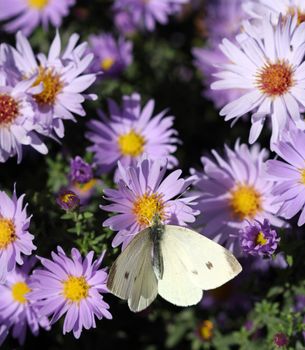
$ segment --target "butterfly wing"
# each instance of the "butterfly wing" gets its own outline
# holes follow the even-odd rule
[[[133,239],[119,256],[113,264],[109,272],[109,276],[107,286],[110,292],[122,299],[128,300],[128,304],[131,311],[138,312],[148,307],[156,297],[158,288],[157,279],[154,273],[151,260],[152,242],[149,236],[149,230],[145,229],[136,235]]]
[[[192,268],[192,263],[183,246],[179,240],[177,240],[175,236],[164,232],[161,242],[160,247],[162,251],[163,261],[163,276],[158,282],[158,292],[161,297],[174,304],[180,306],[187,306],[197,304],[201,299],[203,294],[202,289],[192,283],[191,277],[189,272]]]
[[[177,254],[176,260],[181,260],[180,264],[184,264],[184,270],[182,270],[182,274],[187,274],[193,285],[205,290],[213,289],[221,286],[233,278],[241,272],[242,267],[232,253],[217,243],[194,231],[186,228],[172,225],[167,225],[166,224],[162,243],[162,248],[167,245],[171,246],[173,241],[175,247],[179,247],[178,251],[184,251],[180,258]],[[173,253],[168,252],[172,256]],[[168,259],[164,256],[164,260]],[[170,241],[168,245],[168,240]]]

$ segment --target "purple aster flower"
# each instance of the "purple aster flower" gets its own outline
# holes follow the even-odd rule
[[[91,35],[88,39],[90,50],[94,54],[94,58],[89,68],[93,73],[97,73],[101,71],[104,73],[101,77],[116,76],[118,75],[131,64],[132,60],[132,42],[128,41],[123,38],[117,40],[110,34],[101,34],[99,35]]]
[[[271,228],[269,221],[266,218],[263,223],[263,224],[257,221],[255,221],[242,229],[239,233],[240,237],[240,242],[242,250],[247,254],[255,256],[271,256],[276,250],[280,239],[278,236],[276,231]]]
[[[204,168],[204,172],[195,172],[197,179],[194,184],[194,192],[199,198],[197,207],[201,214],[197,220],[197,224],[202,227],[202,233],[213,238],[221,244],[224,244],[236,254],[240,253],[239,236],[238,231],[256,220],[261,221],[268,219],[273,226],[278,227],[284,225],[284,222],[276,217],[275,214],[279,207],[273,204],[274,198],[271,193],[273,186],[273,182],[264,177],[264,163],[267,153],[265,149],[260,150],[256,145],[250,149],[246,144],[240,144],[238,140],[233,151],[225,145],[226,158],[222,158],[214,149],[212,153],[216,161],[206,157],[201,158]]]
[[[11,199],[5,192],[0,191],[0,284],[5,282],[8,272],[14,271],[16,264],[23,265],[23,259],[21,254],[30,255],[36,248],[33,243],[34,236],[29,233],[28,231],[30,223],[30,217],[27,216],[26,209],[26,205],[23,209],[23,201],[25,194],[17,198],[15,188]]]
[[[294,306],[295,312],[304,312],[305,308],[305,295],[296,295],[295,298],[295,308]]]
[[[168,23],[168,17],[173,14],[180,10],[182,5],[188,2],[190,0],[151,0],[147,1],[139,0],[116,0],[113,7],[115,12],[126,12],[130,14],[130,17],[136,27],[141,29],[145,28],[150,31],[153,31],[155,28],[156,22],[164,25]]]
[[[195,58],[195,65],[203,75],[205,80],[204,85],[208,87],[217,79],[213,75],[218,71],[218,67],[229,63],[229,59],[225,55],[220,49],[219,45],[224,37],[234,41],[236,35],[241,33],[241,23],[245,18],[245,14],[241,9],[242,0],[215,0],[207,4],[207,14],[205,20],[205,24],[208,34],[207,47],[203,48],[194,48],[192,52]],[[226,104],[240,97],[243,92],[242,89],[220,90],[211,90],[210,88],[206,88],[203,93],[204,96],[212,100],[217,107],[220,108]]]
[[[126,36],[131,35],[135,32],[136,32],[136,26],[133,20],[132,14],[123,10],[116,10],[115,14],[114,15],[114,21],[115,25],[119,32]]]
[[[304,132],[297,130],[292,130],[284,136],[283,140],[274,146],[275,152],[285,161],[277,160],[269,160],[267,163],[267,172],[271,178],[276,183],[273,189],[273,193],[275,197],[274,201],[275,205],[281,205],[277,213],[287,219],[290,219],[298,213],[301,212],[298,222],[299,227],[305,223],[305,140],[305,136]]]
[[[80,202],[80,200],[76,194],[73,191],[64,189],[65,190],[60,191],[56,199],[57,204],[63,209],[67,211],[70,211],[75,209],[79,206]]]
[[[178,142],[176,130],[172,129],[174,116],[165,116],[166,110],[153,117],[154,104],[154,100],[149,100],[145,106],[141,109],[141,98],[139,94],[135,93],[130,96],[124,96],[122,109],[114,102],[111,99],[108,104],[109,106],[110,118],[107,118],[103,112],[99,111],[101,121],[93,120],[88,123],[90,130],[85,136],[94,144],[88,150],[94,152],[94,159],[99,169],[99,173],[104,173],[116,168],[119,159],[123,166],[135,165],[140,157],[144,154],[153,159],[160,159],[170,167],[177,165],[177,159],[172,154],[176,149],[176,143]]]
[[[103,225],[115,231],[119,231],[111,244],[115,247],[123,243],[123,250],[136,234],[146,227],[150,226],[155,215],[158,215],[163,223],[184,226],[195,221],[195,215],[199,213],[191,207],[194,205],[193,198],[175,198],[183,193],[193,182],[192,177],[186,180],[179,178],[182,172],[181,170],[174,171],[164,179],[166,170],[166,166],[162,167],[158,160],[144,159],[139,161],[137,165],[126,168],[118,161],[118,189],[105,189],[104,192],[107,200],[113,202],[109,205],[101,206],[102,210],[118,213],[105,221]]]
[[[69,14],[69,9],[75,2],[75,0],[9,0],[11,1],[4,0],[0,0],[0,20],[10,20],[4,27],[4,29],[10,32],[14,32],[21,30],[27,36],[32,33],[32,31],[42,23],[44,30],[48,31],[48,24],[50,23],[55,27],[60,27],[63,18]]]
[[[28,299],[28,294],[32,288],[32,278],[30,274],[30,271],[34,263],[35,259],[27,259],[21,268],[16,268],[15,270],[8,273],[6,283],[0,286],[1,301],[0,308],[0,323],[5,325],[5,326],[11,333],[13,337],[18,339],[19,343],[22,345],[25,340],[27,328],[30,328],[31,332],[36,336],[38,335],[40,326],[48,331],[50,328],[49,321],[46,317],[41,315],[35,303]]]
[[[69,177],[70,181],[74,182],[85,183],[89,181],[93,178],[93,173],[91,165],[84,161],[80,156],[77,156],[73,159],[71,159],[70,164],[70,172]]]
[[[42,141],[39,136],[39,125],[35,111],[35,103],[33,97],[35,94],[41,92],[42,88],[41,85],[33,87],[32,86],[36,78],[34,77],[28,80],[21,81],[16,83],[15,78],[15,71],[9,69],[4,66],[2,70],[0,65],[0,153],[0,162],[6,162],[8,158],[17,155],[17,162],[20,163],[22,159],[22,151],[24,146],[30,146],[42,154],[47,154],[47,147]],[[9,50],[9,47],[4,47]]]
[[[229,103],[220,111],[220,115],[225,117],[226,121],[233,119],[237,120],[248,112],[252,112],[249,142],[254,143],[262,131],[266,118],[270,118],[272,124],[271,147],[278,141],[287,128],[289,123],[293,123],[298,129],[305,130],[305,123],[301,114],[305,104],[304,96],[305,92],[304,83],[304,65],[303,60],[305,48],[305,24],[297,25],[297,16],[289,17],[284,21],[280,19],[275,27],[269,19],[264,19],[262,26],[262,34],[258,33],[257,28],[246,21],[243,26],[244,30],[243,38],[237,46],[225,38],[220,47],[230,62],[220,66],[216,75],[218,80],[211,85],[211,89],[220,90],[243,89],[244,93],[241,97]]]
[[[97,260],[93,261],[94,251],[89,252],[83,260],[79,251],[74,248],[71,251],[71,259],[67,256],[61,247],[57,247],[57,253],[52,252],[52,260],[47,259],[40,257],[41,264],[43,265],[43,269],[34,270],[33,277],[32,291],[29,295],[29,299],[35,301],[39,306],[41,314],[48,316],[52,315],[51,324],[55,323],[65,314],[66,314],[63,326],[63,334],[73,331],[75,338],[79,338],[84,327],[85,329],[96,328],[95,315],[99,319],[105,318],[109,319],[113,318],[108,310],[109,306],[103,299],[102,293],[108,292],[106,285],[107,278],[107,274],[104,269],[100,269],[104,254]]]
[[[83,74],[89,66],[93,58],[93,54],[87,54],[87,47],[86,43],[76,46],[79,36],[76,34],[72,34],[64,51],[61,53],[61,41],[58,31],[56,34],[47,56],[41,53],[36,58],[28,41],[20,31],[16,37],[16,49],[13,50],[14,59],[17,67],[20,73],[20,80],[24,77],[36,77],[33,87],[41,83],[43,86],[43,90],[33,96],[37,106],[36,112],[41,125],[41,132],[48,136],[53,136],[53,130],[58,137],[64,137],[64,129],[63,120],[70,119],[68,120],[76,121],[72,113],[82,116],[86,115],[85,111],[82,106],[82,104],[86,98],[96,98],[96,95],[85,95],[82,92],[92,85],[96,78],[94,74]]]

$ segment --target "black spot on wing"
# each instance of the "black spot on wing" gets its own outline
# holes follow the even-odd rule
[[[124,277],[126,279],[128,279],[129,275],[129,272],[125,272]]]
[[[213,264],[209,261],[210,262],[206,263],[206,267],[210,270],[213,268]]]
[[[198,271],[196,270],[192,270],[194,271],[190,271],[195,275],[198,275]]]

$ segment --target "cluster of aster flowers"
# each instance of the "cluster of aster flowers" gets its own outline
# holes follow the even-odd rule
[[[148,1],[138,0],[115,0],[113,7],[116,19],[115,20],[119,30],[124,33],[130,33],[137,29],[145,29],[152,32],[155,28],[157,22],[164,25],[168,23],[168,17],[180,11],[183,4],[189,3],[189,0],[152,0]]]
[[[73,248],[71,252],[71,259],[67,256],[61,247],[57,247],[57,253],[52,253],[52,260],[42,258],[31,255],[36,248],[33,242],[34,236],[28,232],[31,217],[27,216],[26,208],[23,204],[24,194],[18,199],[15,190],[11,199],[5,192],[0,192],[0,291],[2,300],[0,308],[0,345],[5,339],[9,332],[23,345],[28,327],[34,335],[38,334],[40,328],[47,330],[65,314],[64,333],[73,331],[75,338],[79,337],[83,328],[88,329],[96,326],[94,317],[112,319],[109,310],[109,306],[103,299],[102,294],[108,291],[106,287],[107,275],[105,268],[100,268],[104,255],[100,256],[98,260],[93,261],[94,253],[90,251],[83,260],[78,249]],[[42,268],[34,268],[39,258]],[[53,315],[50,321],[49,315]]]
[[[63,120],[75,120],[74,115],[86,116],[82,104],[86,98],[95,98],[95,95],[86,95],[82,94],[95,80],[95,74],[84,74],[93,58],[93,54],[86,54],[86,44],[76,45],[79,37],[76,33],[72,35],[65,49],[61,51],[61,40],[58,31],[51,45],[47,56],[41,53],[35,55],[27,39],[22,33],[18,32],[16,36],[16,48],[1,43],[0,50],[0,136],[1,140],[0,147],[0,162],[4,162],[10,157],[17,155],[19,163],[22,158],[22,148],[29,145],[42,154],[46,154],[48,150],[42,139],[46,137],[57,137],[62,138],[64,134],[64,127]]]
[[[103,226],[116,232],[111,246],[125,248],[142,229],[149,227],[156,215],[166,224],[190,226],[231,250],[238,256],[264,258],[274,255],[280,243],[279,231],[289,227],[287,221],[299,213],[298,226],[305,224],[305,123],[302,116],[305,106],[305,39],[304,6],[296,0],[282,0],[276,5],[270,0],[224,2],[220,0],[208,6],[211,21],[218,15],[219,29],[208,23],[210,34],[207,48],[193,50],[197,65],[207,76],[211,89],[204,93],[215,101],[225,119],[235,121],[251,112],[250,145],[256,142],[267,120],[272,129],[270,147],[281,159],[270,159],[268,151],[256,144],[251,147],[237,140],[233,148],[224,145],[224,154],[215,150],[201,158],[203,170],[191,169],[191,176],[182,179],[177,159],[174,154],[180,141],[174,128],[174,118],[164,110],[155,114],[155,102],[152,98],[143,103],[139,92],[123,96],[121,104],[108,99],[108,111],[98,110],[98,119],[90,119],[85,137],[92,143],[87,150],[93,156],[93,165],[78,156],[71,159],[67,186],[58,194],[57,203],[65,210],[70,211],[86,204],[96,186],[101,186],[100,175],[113,175],[114,188],[105,188],[105,202],[99,207],[105,212],[114,214],[103,221]],[[132,61],[132,43],[122,38],[117,42],[110,35],[89,36],[90,49],[84,44],[77,45],[79,37],[76,33],[71,36],[65,49],[61,51],[61,40],[58,31],[47,55],[34,53],[23,32],[17,32],[16,47],[0,44],[0,163],[17,154],[19,163],[22,158],[22,148],[29,145],[44,155],[48,150],[42,138],[62,138],[64,134],[63,120],[74,120],[74,114],[82,116],[86,114],[82,104],[86,98],[95,99],[96,95],[84,95],[84,91],[94,83],[97,73],[102,72],[101,76],[116,76]],[[72,332],[77,339],[83,330],[96,327],[95,317],[111,319],[109,308],[102,295],[106,293],[107,271],[101,267],[104,253],[95,261],[91,251],[84,258],[76,248],[72,248],[70,257],[59,246],[49,259],[44,257],[28,258],[35,250],[34,237],[29,231],[30,220],[22,196],[18,198],[14,189],[12,197],[0,191],[0,293],[4,297],[0,308],[0,345],[10,331],[20,343],[24,342],[27,326],[35,336],[41,328],[47,330],[64,316],[63,333]],[[166,24],[170,15],[176,13],[187,0],[116,0],[113,7],[117,22],[131,30],[135,28],[154,30],[156,22]],[[18,16],[5,25],[8,30],[25,29],[26,35],[41,21],[45,26],[50,21],[57,26],[74,1],[63,1],[61,16],[53,16],[51,5],[57,3],[37,0],[27,2],[31,10],[11,5],[1,12],[4,3],[0,0],[0,20]],[[205,321],[200,330],[201,337],[209,340],[213,334],[213,323]],[[32,26],[25,26],[27,21],[32,21]]]

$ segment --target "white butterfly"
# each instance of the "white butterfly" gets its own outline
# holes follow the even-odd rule
[[[187,306],[196,304],[201,300],[203,291],[219,287],[233,278],[241,272],[242,268],[236,258],[227,250],[218,244],[196,232],[184,227],[155,223],[150,227],[138,233],[116,260],[111,267],[107,284],[108,289],[115,295],[122,299],[127,300],[131,311],[136,312],[142,311],[150,305],[158,294],[166,300],[178,306]]]

